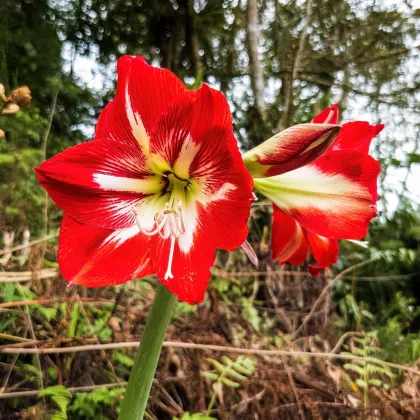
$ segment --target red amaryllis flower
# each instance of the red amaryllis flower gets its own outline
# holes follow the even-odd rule
[[[65,213],[59,237],[59,264],[63,275],[70,283],[93,287],[115,285],[154,273],[165,286],[182,300],[195,305],[202,301],[210,275],[209,269],[214,263],[216,247],[232,251],[240,246],[247,236],[247,221],[252,200],[253,181],[243,163],[232,129],[232,120],[228,104],[222,94],[206,85],[195,91],[188,91],[179,79],[168,70],[150,67],[142,57],[123,56],[118,63],[118,84],[115,99],[101,112],[94,140],[70,148],[49,160],[36,169],[39,181],[55,202]]]
[[[338,239],[360,239],[366,236],[369,221],[376,216],[377,186],[377,179],[380,169],[378,162],[368,154],[370,142],[383,128],[382,124],[372,126],[368,123],[358,121],[343,124],[338,135],[329,147],[308,164],[309,158],[305,162],[306,166],[301,166],[302,152],[290,159],[292,163],[298,162],[298,166],[291,164],[287,168],[290,172],[281,171],[273,177],[269,171],[263,178],[255,178],[255,188],[273,202],[272,250],[273,258],[283,263],[288,262],[296,265],[303,264],[309,249],[318,264],[308,267],[313,276],[319,274],[320,270],[336,262],[339,250]],[[333,105],[314,118],[312,126],[326,127],[326,124],[338,124],[338,105]],[[316,142],[305,149],[312,153],[320,144]],[[299,136],[295,136],[294,142],[299,143]]]

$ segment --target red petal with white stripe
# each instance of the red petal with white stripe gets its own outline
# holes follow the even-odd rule
[[[132,210],[134,205],[150,193],[160,190],[162,181],[157,177],[152,177],[146,165],[144,156],[138,148],[127,145],[114,141],[100,140],[88,142],[69,148],[45,162],[36,170],[39,181],[48,192],[56,204],[71,216],[80,222],[96,226],[113,229],[131,227],[135,222],[135,216]]]
[[[143,57],[122,56],[118,61],[118,81],[115,99],[101,113],[96,130],[95,139],[112,139],[142,148],[146,153],[149,146],[149,137],[158,119],[176,97],[187,90],[183,84],[173,73],[166,69],[158,68],[148,65]]]
[[[360,239],[366,235],[368,225],[371,219],[376,216],[376,208],[377,188],[376,183],[380,168],[378,162],[363,152],[342,150],[328,153],[307,166],[285,174],[270,178],[255,179],[255,187],[288,215],[296,219],[304,227],[315,234],[338,239]]]
[[[299,180],[303,189],[303,201],[298,200],[293,203],[293,197],[285,210],[286,212],[297,219],[307,230],[322,236],[339,239],[359,239],[365,237],[370,220],[377,215],[376,207],[377,191],[377,179],[380,170],[379,163],[371,157],[361,152],[347,151],[343,150],[328,153],[317,160],[306,168],[302,168],[302,175]],[[298,170],[287,175],[298,176]]]
[[[196,91],[191,91],[179,96],[166,111],[160,119],[151,137],[150,148],[154,160],[167,162],[177,176],[182,179],[192,178],[196,180],[204,194],[210,194],[218,190],[228,179],[232,170],[232,161],[229,149],[229,144],[232,140],[232,121],[228,103],[221,93],[203,84],[203,87]],[[235,145],[237,150],[236,140]]]
[[[216,247],[214,237],[208,236],[201,225],[193,233],[192,245],[186,253],[181,248],[178,241],[175,241],[172,261],[169,261],[171,253],[171,239],[161,239],[158,235],[151,238],[150,255],[156,256],[151,260],[158,278],[167,289],[181,300],[192,305],[200,303],[203,301],[208,282],[211,276],[210,269],[214,265]],[[171,264],[170,271],[173,277],[165,278],[170,264]]]
[[[312,123],[321,124],[338,124],[339,118],[339,113],[338,104],[332,104],[332,105],[324,110],[315,117],[313,118]]]
[[[61,226],[59,240],[58,262],[64,278],[71,284],[76,284],[88,287],[99,287],[117,285],[136,278],[140,278],[153,273],[148,254],[148,244],[149,238],[139,234],[136,227],[118,230],[111,230],[88,226],[80,223],[65,214]]]

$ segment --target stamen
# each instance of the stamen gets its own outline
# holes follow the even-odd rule
[[[177,221],[173,213],[171,213],[168,217],[169,223],[169,227],[171,232],[173,236],[177,238],[179,237],[180,233],[178,230]],[[172,219],[175,218],[175,220]]]
[[[183,217],[182,212],[182,204],[180,200],[178,203],[179,220],[178,218],[178,227],[180,231],[181,234],[185,233],[185,231],[186,231]]]
[[[168,265],[166,273],[164,277],[164,280],[167,280],[168,278],[172,278],[174,277],[171,270],[172,269],[172,265],[174,252],[175,242],[176,239],[173,235],[171,238],[170,252],[169,255]]]

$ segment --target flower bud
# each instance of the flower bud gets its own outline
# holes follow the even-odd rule
[[[0,111],[0,115],[11,115],[15,114],[20,111],[20,107],[17,104],[9,102],[10,103],[7,103],[5,107]]]
[[[5,90],[4,85],[0,83],[0,100],[4,102],[6,102]]]
[[[15,89],[10,93],[9,100],[10,100],[21,107],[27,106],[31,101],[31,99],[32,99],[30,90],[27,86],[23,85]]]
[[[255,178],[278,175],[298,168],[306,165],[313,161],[323,154],[331,145],[340,131],[341,127],[337,125],[323,124],[299,124],[282,131],[253,149],[247,152],[242,155],[243,160],[252,177]]]

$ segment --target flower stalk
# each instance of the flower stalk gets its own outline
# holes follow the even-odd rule
[[[122,405],[119,420],[142,420],[144,416],[149,395],[155,373],[164,339],[172,314],[176,299],[177,298],[162,285],[158,283],[156,296],[150,311],[147,321],[141,344],[136,356],[134,365],[131,372],[126,393]]]

